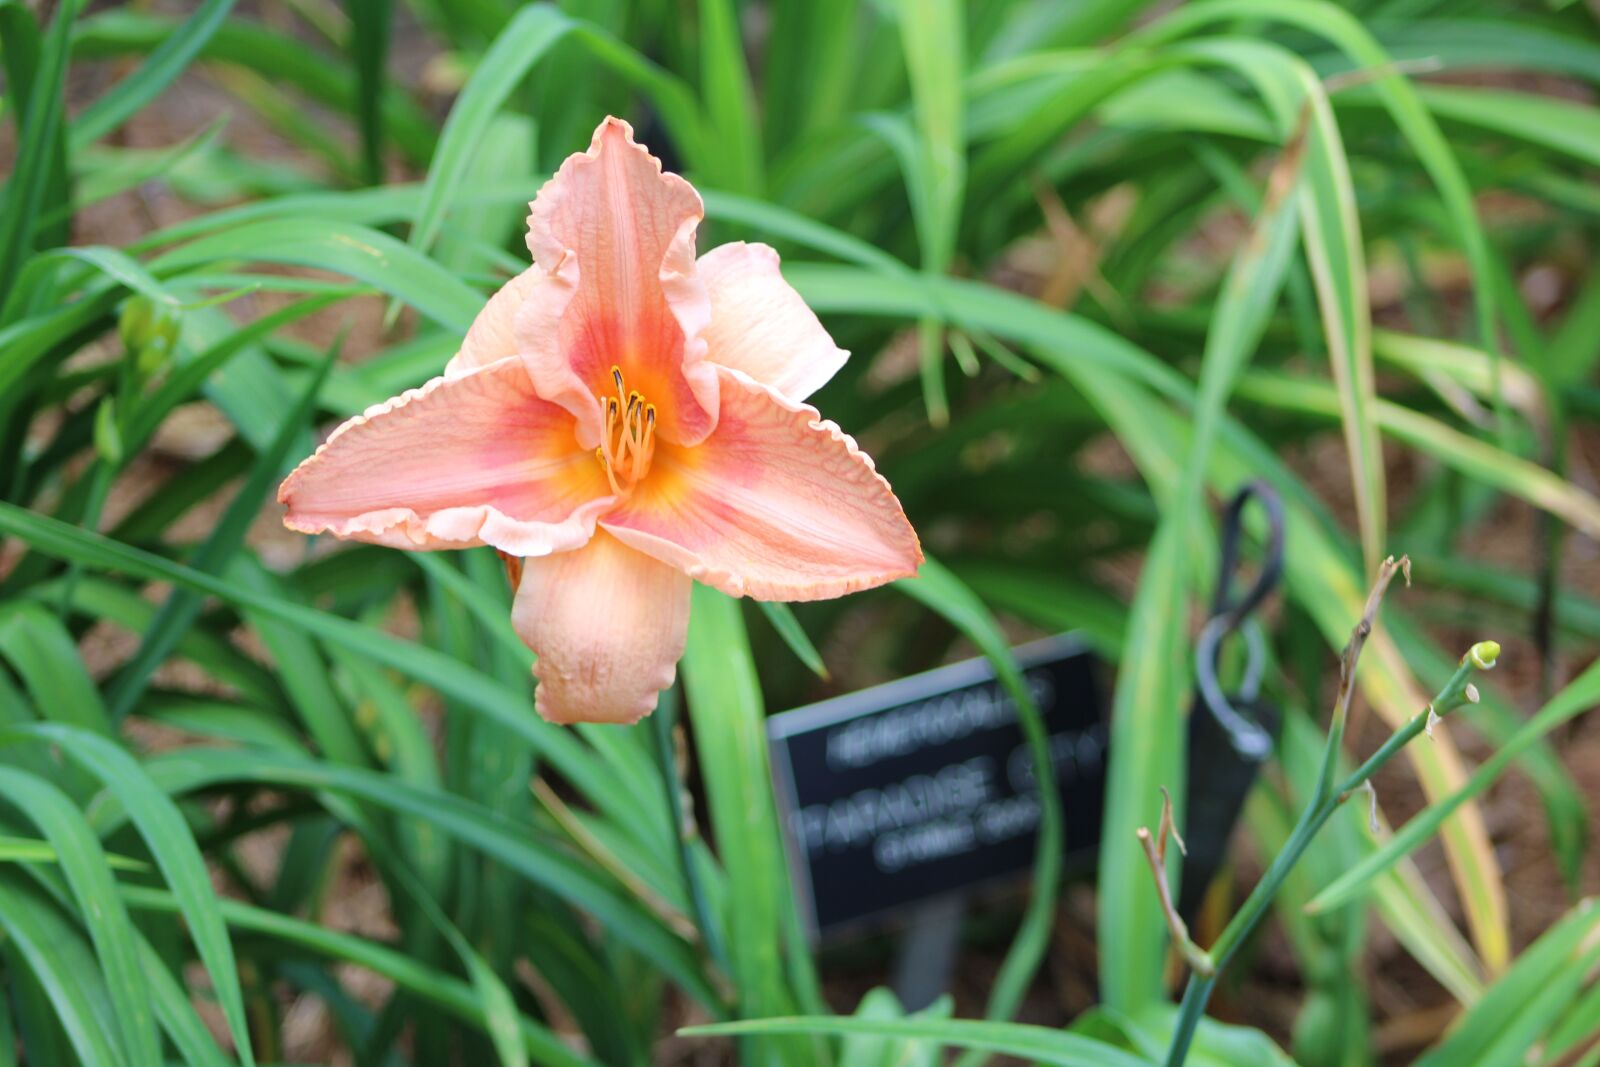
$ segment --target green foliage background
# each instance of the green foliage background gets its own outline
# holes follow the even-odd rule
[[[1381,848],[1354,810],[1320,837],[1278,901],[1306,994],[1287,1053],[1258,1032],[1208,1024],[1192,1062],[1354,1065],[1376,1062],[1362,952],[1381,924],[1467,1012],[1421,1063],[1600,1063],[1599,913],[1584,903],[1516,954],[1504,881],[1477,799],[1506,769],[1532,777],[1569,891],[1581,891],[1584,801],[1548,738],[1600,698],[1600,670],[1559,678],[1556,665],[1591,657],[1600,606],[1561,582],[1569,532],[1600,534],[1600,504],[1568,455],[1596,415],[1600,129],[1600,32],[1583,4],[1420,0],[1077,0],[615,0],[517,5],[505,0],[200,1],[189,11],[0,1],[8,155],[0,218],[0,946],[0,1064],[281,1063],[289,999],[317,998],[356,1064],[644,1064],[685,1019],[726,1023],[741,1063],[850,1067],[936,1062],[944,1045],[1062,1065],[1160,1063],[1172,1024],[1162,917],[1132,832],[1159,819],[1161,785],[1181,796],[1192,618],[1209,594],[1215,500],[1260,477],[1285,497],[1291,550],[1269,686],[1288,714],[1278,765],[1252,796],[1246,823],[1260,851],[1281,845],[1315,773],[1328,672],[1385,553],[1410,552],[1419,586],[1452,592],[1449,630],[1505,640],[1531,627],[1546,663],[1543,710],[1526,721],[1494,686],[1449,725],[1488,738],[1498,753],[1470,775],[1446,731],[1406,752],[1432,808]],[[918,580],[842,602],[760,611],[699,588],[681,685],[643,727],[556,729],[533,717],[528,654],[508,627],[504,579],[491,552],[415,556],[358,546],[265,559],[249,530],[316,429],[437,374],[493,285],[524,264],[520,223],[531,192],[608,112],[622,115],[706,196],[703,244],[763,239],[854,359],[817,402],[876,456],[934,557]],[[882,677],[976,646],[1017,686],[1005,639],[1018,626],[1079,630],[1117,663],[1110,791],[1098,881],[1099,1007],[1062,1031],[1007,1024],[1041,969],[1060,882],[1059,814],[1048,815],[1029,902],[980,1021],[903,1013],[881,990],[832,1019],[782,869],[761,728],[764,712],[814,696],[819,650],[850,649],[850,677]],[[1387,610],[1360,673],[1361,696],[1392,726],[1418,711],[1455,662],[1403,601]],[[155,149],[123,147],[119,131],[183,78],[206,78],[293,152],[235,144],[225,118]],[[176,413],[203,399],[226,417],[225,441],[105,520]],[[358,937],[323,925],[349,841],[370,866],[394,913],[391,937]],[[85,243],[84,210],[156,186],[186,204],[184,219],[117,246]],[[1540,512],[1515,568],[1473,554],[1510,499]],[[396,52],[421,29],[433,78],[460,82],[441,119]],[[683,804],[674,722],[685,726],[703,784],[709,848]],[[1437,833],[1447,854],[1461,929],[1408,854]],[[91,674],[81,643],[100,624],[131,635],[127,659]],[[366,308],[357,333],[321,349],[299,327]],[[252,869],[241,843],[269,830],[282,850],[273,871]],[[346,963],[393,983],[377,1005],[352,994]],[[1331,456],[1341,476],[1311,485],[1285,457]],[[1518,284],[1536,266],[1563,279],[1555,307]],[[87,69],[115,76],[88,100],[75,90]],[[1142,554],[1132,602],[1112,576]],[[200,513],[201,537],[172,532]]]

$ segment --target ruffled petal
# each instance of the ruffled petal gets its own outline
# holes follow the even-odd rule
[[[705,437],[715,425],[718,378],[703,360],[705,346],[700,336],[710,317],[709,299],[695,269],[695,232],[704,210],[698,195],[682,177],[662,172],[660,162],[634,142],[630,125],[610,117],[597,129],[588,152],[571,155],[532,201],[527,242],[537,262],[551,280],[520,311],[517,326],[530,372],[541,396],[568,407],[581,421],[585,445],[598,445],[602,429],[591,398],[615,393],[611,367],[621,368],[628,390],[641,392],[658,410],[657,433],[665,440],[692,445]]]
[[[548,721],[565,724],[579,722],[632,723],[655,709],[659,692],[674,683],[676,664],[685,648],[691,584],[687,576],[599,531],[589,544],[575,551],[525,561],[513,608],[513,626],[536,655],[536,709]]]
[[[716,431],[696,448],[659,448],[650,472],[630,496],[604,517],[600,526],[629,545],[684,570],[695,579],[730,594],[770,600],[811,600],[835,597],[913,574],[922,560],[919,542],[892,490],[852,439],[808,405],[797,403],[735,371],[719,368],[721,405]]]
[[[509,280],[492,296],[474,320],[463,340],[460,349],[445,368],[445,377],[454,377],[517,354],[520,350],[515,327],[519,311],[543,288],[549,288],[548,278],[540,267],[534,265]]]
[[[321,533],[408,549],[456,548],[487,544],[517,556],[535,556],[580,547],[593,535],[596,518],[613,503],[604,471],[594,455],[577,447],[573,417],[566,409],[538,398],[521,360],[512,357],[453,377],[440,377],[370,409],[342,425],[281,484],[278,500],[289,507],[284,524],[303,533]]]
[[[707,343],[706,360],[736,370],[796,401],[804,400],[834,376],[850,355],[838,347],[800,295],[781,277],[778,254],[767,245],[736,242],[719,246],[701,257],[696,265],[711,301],[711,322],[702,335]]]

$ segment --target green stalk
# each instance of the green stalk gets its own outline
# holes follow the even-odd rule
[[[1221,972],[1259,923],[1298,860],[1327,821],[1353,793],[1365,786],[1376,772],[1440,716],[1477,699],[1477,693],[1468,680],[1473,670],[1493,667],[1500,646],[1491,640],[1473,645],[1429,706],[1418,712],[1354,772],[1335,786],[1334,772],[1340,751],[1356,663],[1390,576],[1406,562],[1396,566],[1391,559],[1385,565],[1343,657],[1340,691],[1330,728],[1323,763],[1312,798],[1283,848],[1209,951],[1209,973],[1193,972],[1186,987],[1166,1062],[1167,1067],[1181,1067]]]

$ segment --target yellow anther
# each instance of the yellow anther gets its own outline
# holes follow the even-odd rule
[[[647,403],[640,391],[628,391],[620,367],[613,365],[611,373],[617,392],[617,396],[604,398],[605,423],[601,446],[596,453],[604,467],[613,491],[621,495],[648,472],[654,449],[655,406]]]

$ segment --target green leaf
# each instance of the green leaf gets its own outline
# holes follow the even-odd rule
[[[947,268],[953,253],[965,186],[965,140],[962,81],[966,65],[962,6],[954,0],[900,0],[898,24],[910,77],[915,134],[913,153],[901,162],[907,165],[907,182],[913,192],[913,203],[923,203],[917,222],[925,269],[939,274]]]
[[[0,835],[0,862],[35,863],[59,863],[59,854],[49,842],[34,839]],[[131,858],[107,854],[106,863],[114,869],[140,871],[147,869],[147,865]]]
[[[99,842],[75,804],[62,791],[44,779],[16,769],[0,766],[0,792],[47,836],[70,887],[98,957],[122,1039],[121,1047],[131,1067],[161,1067],[162,1061],[154,1017],[132,925],[119,898],[110,863]]]
[[[149,266],[156,273],[172,272],[229,260],[291,264],[330,270],[367,283],[407,303],[446,328],[463,335],[484,303],[481,295],[417,250],[379,231],[334,219],[318,220],[284,219],[251,223],[200,238],[154,259]]]
[[[1039,790],[1040,810],[1038,837],[1028,905],[1022,923],[991,988],[985,1014],[992,1020],[1014,1016],[1048,949],[1062,869],[1064,826],[1053,761],[1043,720],[1000,628],[982,602],[940,563],[927,558],[916,577],[895,583],[898,590],[936,611],[976,645],[993,666],[997,677],[1016,707],[1017,718],[1032,755],[1032,767]]]
[[[228,18],[235,0],[204,0],[197,10],[187,16],[145,59],[135,71],[109,88],[74,120],[71,131],[71,141],[75,156],[87,145],[114,131],[156,97],[181,74]]]
[[[707,165],[715,164],[714,183],[728,190],[753,195],[761,192],[761,138],[756,122],[756,98],[745,61],[736,0],[700,0],[699,9],[702,97],[706,104],[709,127],[718,150],[712,158],[702,161]]]
[[[890,273],[912,276],[911,268],[871,243],[776,204],[706,189],[702,194],[708,217],[716,221],[739,224],[837,258]]]
[[[1553,514],[1590,537],[1600,536],[1600,499],[1545,468],[1401,404],[1380,399],[1371,408],[1377,423],[1388,436],[1444,463],[1472,479],[1494,487]],[[1320,382],[1258,371],[1240,385],[1241,394],[1283,410],[1319,416],[1337,415],[1338,402]]]
[[[1248,1027],[1228,1025],[1214,1019],[1202,1017],[1185,1063],[1195,1067],[1295,1067],[1291,1060],[1262,1032]],[[1177,1011],[1170,1003],[1151,1006],[1135,1019],[1098,1006],[1075,1019],[1069,1030],[1089,1036],[1116,1035],[1120,1044],[1154,1064],[1163,1062],[1177,1023]]]
[[[934,1067],[939,1061],[939,1046],[931,1042],[891,1038],[877,1035],[851,1034],[843,1040],[837,1067]],[[890,989],[879,987],[871,990],[863,997],[855,1013],[855,1018],[897,1020],[906,1018],[898,998]],[[918,1017],[949,1018],[950,999],[943,997],[929,1008],[917,1013]]]
[[[129,418],[126,435],[130,443],[142,448],[173,408],[192,399],[210,377],[226,366],[231,359],[279,329],[327,307],[356,292],[346,287],[334,292],[293,302],[231,331],[227,335],[190,358],[179,362],[152,392],[139,403]]]
[[[15,873],[0,870],[0,927],[11,941],[48,998],[49,1007],[64,1029],[74,1051],[86,1067],[123,1067],[125,1060],[119,1053],[110,1033],[112,1023],[105,991],[99,981],[99,969],[72,925],[37,891],[25,884]]]
[[[14,84],[9,88],[16,102],[21,125],[15,149],[14,164],[0,200],[0,309],[5,307],[17,274],[33,247],[35,221],[51,208],[49,186],[54,172],[65,183],[62,149],[64,114],[64,88],[71,31],[83,0],[66,0],[58,6],[49,30],[38,44],[37,55],[21,65],[11,58],[11,50],[21,42],[30,47],[38,38],[31,16],[14,0],[0,4],[0,29],[5,30],[8,75],[29,71],[33,76],[27,88]],[[57,187],[52,198],[65,201],[65,188]]]
[[[1432,180],[1469,261],[1473,277],[1475,317],[1481,345],[1498,361],[1500,351],[1495,302],[1496,274],[1492,251],[1475,206],[1472,190],[1451,147],[1416,90],[1404,76],[1394,70],[1390,57],[1352,12],[1322,0],[1203,0],[1176,10],[1124,39],[1124,46],[1135,47],[1164,42],[1189,33],[1209,23],[1237,19],[1261,19],[1284,23],[1329,41],[1361,68],[1376,72],[1372,87]]]
[[[28,737],[55,744],[70,758],[92,772],[123,805],[153,855],[162,874],[181,907],[192,938],[208,973],[241,1061],[248,1067],[254,1063],[233,950],[218,910],[218,902],[202,856],[179,810],[152,782],[138,762],[113,741],[80,728],[55,722],[9,729],[4,735],[14,742]]]
[[[75,259],[88,264],[110,279],[168,308],[178,308],[183,302],[165,287],[138,262],[117,249],[104,246],[85,246],[57,250],[35,257],[28,267],[32,270],[58,259]]]
[[[482,1004],[467,983],[382,944],[238,901],[224,900],[221,905],[223,918],[231,926],[359,966],[396,983],[400,987],[444,1009],[452,1015],[480,1026],[486,1025]],[[523,1016],[517,1017],[522,1042],[535,1062],[553,1067],[599,1067],[595,1062],[573,1051],[545,1027]],[[124,887],[121,893],[128,906],[138,911],[173,912],[179,909],[174,897],[160,890]]]
[[[152,758],[146,764],[151,779],[169,793],[181,794],[221,784],[252,783],[309,791],[329,791],[381,806],[393,812],[430,823],[448,835],[495,858],[520,875],[592,915],[612,933],[644,955],[694,997],[709,1005],[717,1003],[689,950],[644,904],[630,897],[604,873],[498,813],[440,790],[420,788],[372,771],[311,760],[288,753],[197,748]],[[117,820],[117,813],[107,810],[99,820],[103,831]]]
[[[433,242],[467,172],[470,158],[495,114],[529,72],[554,45],[570,36],[594,62],[650,98],[673,135],[678,149],[692,164],[704,158],[702,122],[698,107],[683,83],[592,23],[569,18],[552,4],[524,5],[499,34],[475,70],[448,117],[432,161],[409,241],[413,249],[426,250]]]
[[[77,199],[79,208],[104,201],[150,181],[168,178],[196,160],[202,161],[213,150],[218,138],[228,124],[228,116],[219,116],[211,124],[165,148],[151,149],[129,149],[89,148],[77,154],[74,163],[78,174]]]
[[[1324,336],[1337,389],[1351,466],[1366,569],[1373,574],[1385,551],[1385,474],[1374,415],[1375,391],[1371,344],[1371,321],[1363,248],[1349,166],[1326,92],[1307,64],[1280,47],[1257,41],[1222,38],[1195,42],[1178,51],[1231,66],[1251,80],[1274,116],[1287,154],[1297,157],[1295,199],[1300,214],[1304,246],[1322,314]]]
[[[349,5],[351,23],[349,45],[352,54],[357,86],[356,111],[361,140],[363,172],[368,184],[379,184],[383,179],[384,127],[382,113],[382,104],[387,80],[385,71],[391,24],[391,0],[356,0]]]
[[[47,719],[68,723],[105,735],[111,734],[110,722],[98,690],[86,670],[76,644],[62,622],[35,602],[14,602],[0,607],[0,654],[9,659],[28,690],[41,716]]]
[[[822,657],[789,606],[781,602],[757,601],[758,606],[788,647],[803,664],[820,678],[827,680],[830,676]]]
[[[318,395],[340,348],[336,341],[302,393],[288,419],[282,423],[272,444],[259,456],[251,472],[190,563],[202,573],[219,574],[242,545],[247,531],[258,515],[268,492],[283,472],[290,448],[296,443],[314,407]],[[120,719],[133,709],[154,671],[162,664],[201,612],[203,597],[190,589],[173,590],[143,635],[140,645],[109,687],[108,697],[112,718]]]
[[[81,574],[70,581],[63,576],[30,586],[26,596],[47,606],[64,605],[81,616],[104,620],[133,635],[146,632],[158,608],[128,586],[87,574]],[[270,672],[218,634],[192,629],[180,638],[174,652],[225,685],[234,687],[247,701],[262,707],[274,707],[282,702],[282,694]]]
[[[1573,1003],[1593,977],[1594,968],[1600,961],[1600,903],[1592,899],[1583,901],[1520,955],[1515,964],[1497,979],[1441,1042],[1416,1062],[1418,1067],[1476,1067],[1529,1062],[1530,1051]]]
[[[723,919],[742,1014],[755,1015],[787,1011],[794,1004],[782,958],[786,917],[794,908],[773,791],[761,689],[736,601],[698,583],[694,588],[688,639],[683,663],[690,722],[705,784],[712,828],[729,881],[738,888]],[[803,1062],[803,1046],[790,1043],[762,1044],[758,1059],[773,1054],[788,1062]]]
[[[1573,1003],[1559,1022],[1548,1030],[1543,1046],[1548,1056],[1558,1058],[1568,1054],[1579,1045],[1588,1045],[1588,1060],[1575,1061],[1590,1067],[1600,1058],[1600,1045],[1595,1042],[1600,1036],[1600,983],[1595,983]]]
[[[411,676],[498,723],[529,742],[555,768],[600,807],[617,795],[614,781],[570,733],[544,723],[531,713],[531,700],[451,657],[337,617],[206,574],[1,501],[0,528],[50,555],[96,568],[115,570],[145,581],[171,581],[268,617],[321,639],[332,641]]]
[[[682,1028],[679,1033],[688,1036],[733,1036],[778,1034],[879,1035],[972,1049],[979,1052],[1012,1056],[1052,1067],[1148,1067],[1148,1061],[1093,1039],[1045,1027],[1021,1024],[923,1018],[884,1019],[856,1017],[802,1017],[761,1019]]]
[[[1147,130],[1203,131],[1275,143],[1281,141],[1281,133],[1258,106],[1217,78],[1185,69],[1177,69],[1154,75],[1123,90],[1105,102],[1096,112],[1100,119],[1110,125]]]
[[[148,986],[156,1014],[162,1026],[185,1063],[197,1067],[228,1067],[231,1062],[219,1049],[215,1039],[197,1014],[186,990],[182,988],[159,955],[142,935],[136,935],[143,977]]]
[[[554,5],[532,4],[521,7],[473,70],[473,74],[452,107],[440,133],[408,241],[412,248],[425,252],[435,241],[481,140],[496,113],[541,58],[572,29],[572,22]]]
[[[1416,90],[1424,104],[1437,117],[1514,138],[1558,152],[1590,165],[1600,164],[1600,117],[1592,107],[1544,95],[1482,87],[1427,85]],[[1381,102],[1369,89],[1340,98],[1339,104],[1374,106]]]
[[[195,58],[211,61],[219,67],[252,71],[271,88],[290,87],[339,113],[356,114],[358,86],[354,74],[301,37],[272,29],[259,20],[237,18],[223,18],[200,45]],[[151,15],[128,8],[108,9],[80,21],[74,32],[73,47],[75,58],[92,59],[158,52],[175,39],[184,39],[184,49],[194,42],[185,32],[190,24],[185,18]],[[431,149],[434,133],[430,120],[402,93],[388,92],[383,97],[383,113],[390,137],[414,164],[421,165]],[[169,45],[167,53],[171,59],[177,49]],[[116,110],[119,104],[107,103],[107,107]]]

